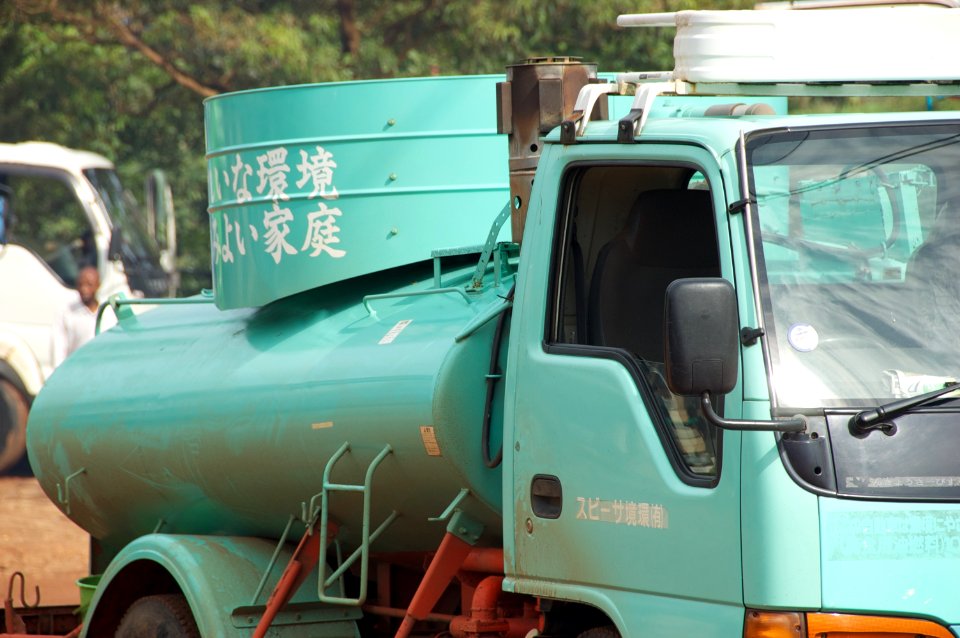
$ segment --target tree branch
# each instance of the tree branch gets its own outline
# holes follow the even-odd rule
[[[347,54],[358,55],[360,48],[361,34],[356,21],[355,0],[337,0],[337,9],[340,16],[340,26],[341,48],[343,53]]]
[[[204,97],[210,97],[220,92],[201,83],[193,77],[177,69],[172,62],[140,39],[124,22],[124,17],[115,6],[107,7],[100,5],[99,9],[105,20],[106,26],[116,37],[121,44],[138,52],[165,71],[174,81],[188,89]]]
[[[106,28],[114,37],[113,41],[138,52],[165,71],[176,83],[204,97],[216,96],[219,91],[204,84],[192,76],[180,70],[167,58],[140,39],[125,23],[125,16],[117,6],[98,2],[93,10],[102,20],[90,15],[62,9],[58,0],[49,0],[44,3],[31,0],[19,0],[17,4],[18,8],[33,15],[48,13],[53,20],[76,27],[86,41],[93,43],[103,43],[97,32],[99,28]]]

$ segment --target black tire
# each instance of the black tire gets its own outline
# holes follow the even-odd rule
[[[578,638],[620,638],[620,635],[614,626],[607,626],[603,627],[599,627],[590,629],[579,634]]]
[[[29,407],[26,399],[16,386],[6,379],[0,378],[0,472],[7,470],[17,463],[23,456],[25,451],[26,433],[26,426]]]
[[[132,604],[122,618],[114,638],[201,638],[188,604],[184,596],[177,594],[149,595],[139,599]]]

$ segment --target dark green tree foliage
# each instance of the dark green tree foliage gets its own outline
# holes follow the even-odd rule
[[[598,63],[602,71],[672,69],[670,29],[624,30],[614,26],[617,14],[696,8],[693,0],[591,0],[516,0],[508,3],[489,0],[265,0],[205,1],[169,0],[112,2],[105,0],[6,0],[0,3],[0,141],[46,140],[98,152],[114,159],[128,188],[139,188],[149,167],[167,171],[174,186],[180,236],[180,265],[186,272],[185,293],[209,284],[209,241],[207,224],[202,99],[216,93],[284,84],[439,74],[500,73],[505,65],[535,55],[575,55]],[[711,9],[750,6],[739,0],[716,0]]]

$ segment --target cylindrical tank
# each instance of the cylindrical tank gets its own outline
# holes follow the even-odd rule
[[[218,95],[204,103],[215,304],[226,309],[260,305],[310,288],[427,259],[433,250],[482,243],[499,211],[509,199],[506,137],[496,131],[496,84],[503,76],[468,76],[381,80],[278,87]]]
[[[373,527],[396,510],[400,515],[374,546],[376,552],[435,549],[446,527],[427,518],[439,516],[464,487],[471,492],[459,508],[486,527],[489,542],[500,540],[501,470],[487,468],[481,455],[481,430],[495,319],[467,338],[454,339],[486,311],[503,302],[504,287],[476,293],[435,292],[429,262],[328,285],[252,309],[218,310],[213,303],[165,306],[126,318],[72,355],[53,375],[32,408],[28,430],[29,459],[44,490],[81,527],[113,547],[156,529],[173,533],[211,533],[278,537],[289,519],[321,491],[323,472],[332,454],[345,442],[351,447],[332,472],[334,482],[361,484],[370,461],[388,444],[392,450],[375,472],[371,491]],[[341,538],[349,545],[360,535],[362,494],[337,492],[331,497],[330,518],[341,526]],[[456,274],[444,274],[444,286],[464,287],[473,269],[464,267]],[[364,294],[393,291],[402,296],[364,300]],[[492,446],[500,446],[500,418],[494,420]]]

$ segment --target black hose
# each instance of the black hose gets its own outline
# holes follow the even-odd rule
[[[490,457],[490,429],[492,417],[492,409],[496,386],[503,375],[499,367],[499,357],[505,326],[511,313],[511,308],[507,308],[499,315],[493,339],[489,370],[486,378],[487,388],[482,429],[482,452],[485,465],[489,468],[498,467],[502,461],[503,449],[503,441],[495,457]],[[514,299],[515,285],[508,293],[504,300],[509,303]]]

